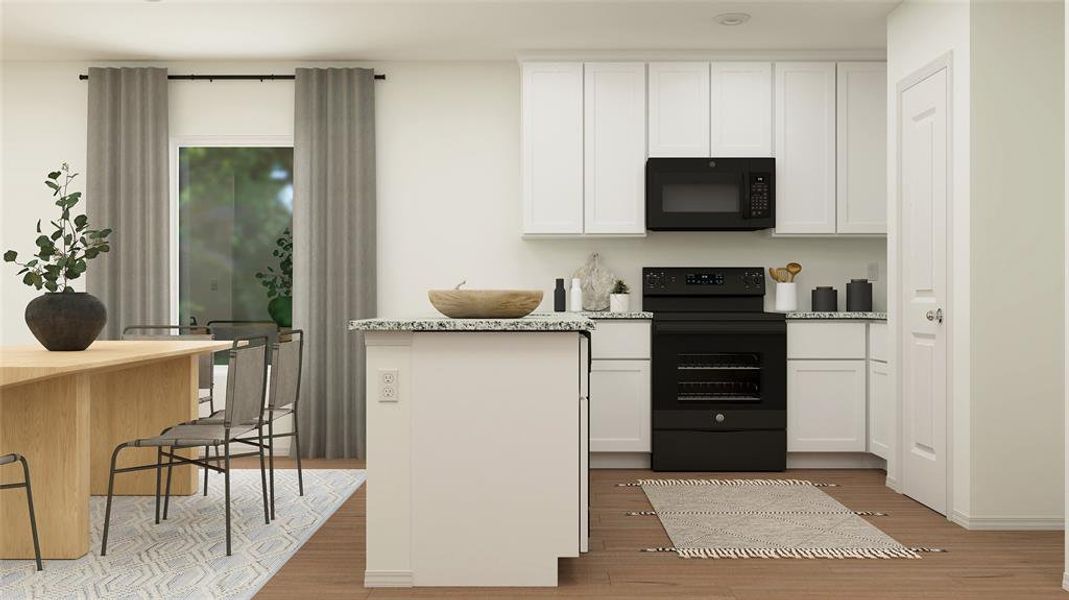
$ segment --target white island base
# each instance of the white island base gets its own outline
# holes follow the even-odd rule
[[[367,556],[364,587],[457,586],[557,586],[559,557],[577,557],[587,545],[587,417],[588,341],[581,331],[367,331]]]

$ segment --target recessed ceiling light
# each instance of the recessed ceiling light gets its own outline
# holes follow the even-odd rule
[[[747,13],[724,13],[715,16],[714,19],[718,24],[726,26],[736,26],[745,23],[750,19],[751,15]]]

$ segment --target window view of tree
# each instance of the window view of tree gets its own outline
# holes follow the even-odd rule
[[[271,320],[268,291],[256,274],[270,267],[279,270],[279,239],[287,236],[292,223],[293,177],[293,149],[288,147],[181,147],[179,152],[179,315],[182,323],[189,324],[192,318],[202,325],[212,320]]]

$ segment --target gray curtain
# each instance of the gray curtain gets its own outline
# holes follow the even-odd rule
[[[300,69],[296,70],[293,239],[294,243],[294,327],[303,329],[306,334],[302,398],[299,406],[300,452],[304,457],[363,458],[365,449],[365,356],[362,337],[345,329],[348,320],[376,315],[376,244],[374,94],[374,75],[371,69]]]
[[[90,68],[88,84],[88,139],[86,175],[86,206],[90,223],[97,228],[109,227],[114,230],[110,237],[111,251],[91,263],[87,272],[87,290],[107,306],[108,320],[100,339],[118,339],[123,327],[134,324],[159,324],[168,322],[170,313],[170,260],[169,159],[167,70],[159,68]]]

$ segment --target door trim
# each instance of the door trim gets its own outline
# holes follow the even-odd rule
[[[955,254],[953,233],[955,194],[953,163],[955,154],[953,89],[954,85],[953,51],[949,51],[899,80],[896,86],[895,127],[895,171],[894,175],[895,189],[895,242],[896,266],[894,275],[898,284],[895,290],[897,314],[894,319],[895,359],[897,364],[894,373],[897,426],[894,455],[897,466],[896,480],[898,492],[904,492],[906,462],[903,455],[906,442],[904,417],[905,363],[904,359],[907,328],[903,314],[905,303],[905,288],[902,284],[903,279],[905,248],[901,233],[904,214],[902,198],[902,98],[907,90],[945,69],[947,77],[946,96],[947,117],[946,122],[947,173],[946,232],[946,307],[954,307],[952,277]],[[956,311],[950,310],[944,325],[946,350],[946,517],[949,521],[955,513],[954,492],[954,374],[954,339]]]

